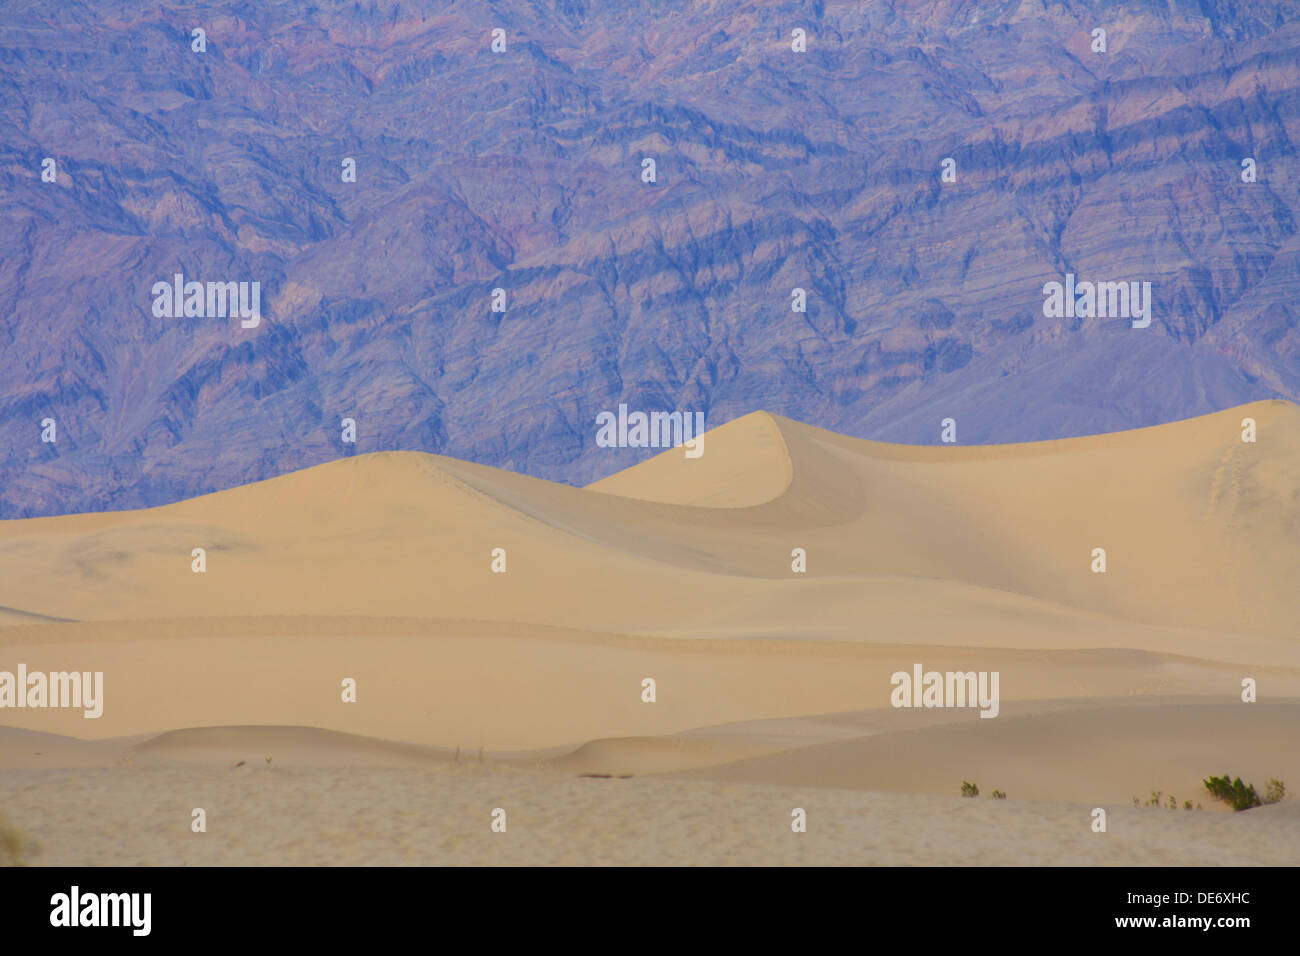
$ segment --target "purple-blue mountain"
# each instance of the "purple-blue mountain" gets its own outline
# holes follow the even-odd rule
[[[931,444],[951,416],[962,443],[1021,441],[1144,426],[1273,396],[1300,400],[1300,2],[1221,0],[895,0],[891,2],[423,2],[159,4],[13,0],[0,9],[0,518],[154,505],[286,472],[346,454],[395,448],[430,451],[582,484],[653,453],[595,446],[596,413],[617,408],[705,411],[710,427],[759,408],[860,437]],[[1152,282],[1153,323],[1135,330],[1125,318],[1045,318],[1042,286],[1065,277]],[[155,317],[151,287],[178,274],[199,282],[260,281],[263,320]],[[341,418],[357,420],[358,444],[340,442]],[[807,313],[791,311],[793,288],[807,290]],[[507,312],[491,312],[492,289],[506,289]],[[793,29],[807,30],[807,53],[791,51]],[[41,182],[44,158],[56,160],[57,183]],[[940,181],[943,158],[955,159],[956,183]],[[1107,53],[1091,51],[1093,29],[1106,30]],[[645,157],[656,160],[657,183],[641,182]],[[40,441],[45,418],[56,420],[57,442]],[[206,31],[207,52],[191,50],[193,28]],[[505,30],[506,53],[489,49],[496,27]],[[339,175],[346,157],[356,159],[356,183]],[[1257,182],[1241,181],[1245,158],[1256,161]]]

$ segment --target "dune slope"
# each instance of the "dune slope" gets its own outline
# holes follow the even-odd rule
[[[1000,671],[1006,703],[1174,695],[1231,705],[1249,676],[1268,700],[1300,697],[1300,546],[1300,407],[1266,401],[1201,418],[1131,432],[1025,445],[966,447],[895,446],[850,439],[760,412],[708,433],[699,460],[674,449],[584,490],[430,455],[386,452],[352,458],[157,509],[0,522],[0,669],[104,671],[105,714],[90,720],[71,710],[5,709],[0,724],[75,737],[105,738],[228,725],[294,725],[442,748],[565,752],[613,738],[659,738],[733,723],[889,708],[890,674],[913,666]],[[697,743],[644,746],[646,771],[723,764],[756,752]],[[1245,418],[1256,421],[1258,441],[1241,441]],[[1095,548],[1106,549],[1106,573],[1093,573]],[[341,700],[346,679],[357,681],[356,703]],[[646,677],[657,682],[654,704],[641,699]],[[627,748],[591,745],[625,763]],[[193,571],[196,548],[204,548],[205,571]],[[796,734],[791,748],[825,742]]]

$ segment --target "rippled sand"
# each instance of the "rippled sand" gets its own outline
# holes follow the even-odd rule
[[[822,865],[1168,865],[1293,864],[1300,859],[1300,815],[1286,805],[1243,813],[1114,808],[1105,834],[1090,833],[1090,806],[1076,804],[908,795],[648,778],[599,779],[490,766],[448,766],[419,770],[268,769],[263,766],[221,771],[191,768],[101,768],[73,771],[16,771],[3,775],[0,802],[14,822],[43,845],[37,863],[55,865],[497,865],[503,864]],[[198,805],[207,810],[207,833],[190,833],[191,810]],[[807,810],[807,833],[791,832],[793,807]],[[492,810],[506,809],[506,833],[490,831]]]

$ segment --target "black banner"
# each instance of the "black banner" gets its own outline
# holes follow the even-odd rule
[[[850,939],[884,939],[901,932],[927,944],[943,940],[980,946],[1051,939],[1132,939],[1139,945],[1182,945],[1194,938],[1225,944],[1295,936],[1296,869],[1003,869],[736,869],[723,873],[702,869],[533,870],[529,869],[212,869],[35,868],[0,870],[0,897],[7,942],[77,936],[78,942],[237,940],[302,944],[360,939],[373,943],[431,933],[448,941],[473,932],[495,942],[515,928],[536,944],[568,938],[574,945],[710,937],[809,940],[808,934],[848,933]]]

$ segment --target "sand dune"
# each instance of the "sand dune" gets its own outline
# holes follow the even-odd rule
[[[40,623],[67,620],[67,619],[27,612],[12,608],[0,607],[0,625]]]
[[[104,715],[86,720],[77,709],[0,709],[0,768],[42,774],[63,767],[126,774],[155,765],[175,774],[213,772],[247,750],[286,769],[379,768],[425,772],[457,750],[511,762],[523,780],[570,779],[580,773],[681,774],[672,785],[864,789],[944,796],[972,776],[1028,800],[1125,802],[1154,788],[1192,797],[1203,775],[1222,772],[1300,778],[1295,742],[1300,720],[1300,406],[1268,401],[1158,428],[1055,442],[973,448],[894,446],[846,438],[760,412],[708,432],[699,460],[673,449],[583,490],[431,455],[380,452],[155,509],[0,522],[0,670],[104,672]],[[890,676],[917,663],[935,671],[998,671],[1002,712],[992,721],[967,710],[893,710]],[[1241,702],[1243,678],[1257,682],[1259,703]],[[1241,420],[1257,421],[1258,442],[1241,442]],[[1107,572],[1092,573],[1093,548],[1106,549]],[[192,572],[193,548],[206,549],[206,572]],[[356,680],[356,703],[341,700],[343,679]],[[656,702],[642,702],[643,679],[656,681]],[[792,550],[806,553],[807,573],[792,571]],[[505,549],[506,573],[493,572],[495,548]]]
[[[1012,708],[996,721],[963,720],[812,745],[681,773],[710,779],[910,793],[955,794],[963,781],[976,782],[987,796],[994,788],[1027,800],[1089,801],[1100,806],[1128,805],[1136,795],[1144,804],[1153,791],[1203,804],[1208,809],[1227,810],[1208,797],[1202,781],[1213,774],[1239,775],[1262,786],[1269,779],[1300,780],[1300,748],[1285,745],[1300,729],[1300,700],[1244,706],[1182,699],[1172,704],[1149,698],[1141,707],[1122,699],[1091,702],[1086,706],[1022,713]]]
[[[454,759],[450,752],[306,727],[227,726],[176,730],[130,745],[127,758],[133,762],[173,761],[219,768],[234,768],[240,765],[294,767],[421,767]]]
[[[1139,623],[1288,639],[1299,607],[1296,474],[1300,467],[1300,407],[1273,401],[1153,429],[1057,442],[972,448],[892,446],[844,438],[758,412],[708,434],[705,457],[693,462],[674,450],[585,491],[430,455],[385,452],[345,460],[157,509],[0,522],[0,605],[25,612],[81,620],[291,614],[488,618],[632,633],[681,627],[722,611],[733,628],[781,626],[841,638],[873,609],[871,600],[853,601],[854,587],[882,578],[906,578],[1003,593]],[[822,583],[817,608],[744,610],[778,580],[792,585],[790,550],[808,551],[808,571],[797,584]],[[773,431],[781,436],[794,477],[729,483],[726,456],[774,468]],[[684,501],[708,498],[711,507],[642,500],[676,488]],[[1240,420],[1249,415],[1259,422],[1259,442],[1240,442]],[[207,548],[208,573],[191,574],[191,548]],[[1108,573],[1090,573],[1092,548],[1107,548]],[[508,574],[490,573],[491,551],[507,549]],[[909,621],[887,621],[894,634],[913,629]],[[785,487],[762,504],[752,498]]]
[[[610,736],[656,736],[732,722],[888,707],[892,674],[918,661],[935,670],[998,670],[1002,702],[1162,694],[1201,695],[1222,702],[1238,701],[1242,675],[1254,676],[1266,697],[1300,697],[1300,675],[1294,668],[1254,667],[1127,650],[1057,651],[798,641],[640,637],[488,622],[309,618],[223,619],[35,625],[0,631],[0,660],[47,671],[87,670],[104,672],[105,701],[101,718],[87,720],[78,709],[6,709],[7,725],[83,737],[106,738],[227,724],[303,725],[424,745],[510,751],[568,746]],[[357,703],[343,704],[339,687],[344,677],[357,680]],[[656,703],[642,702],[642,679],[656,680]]]

